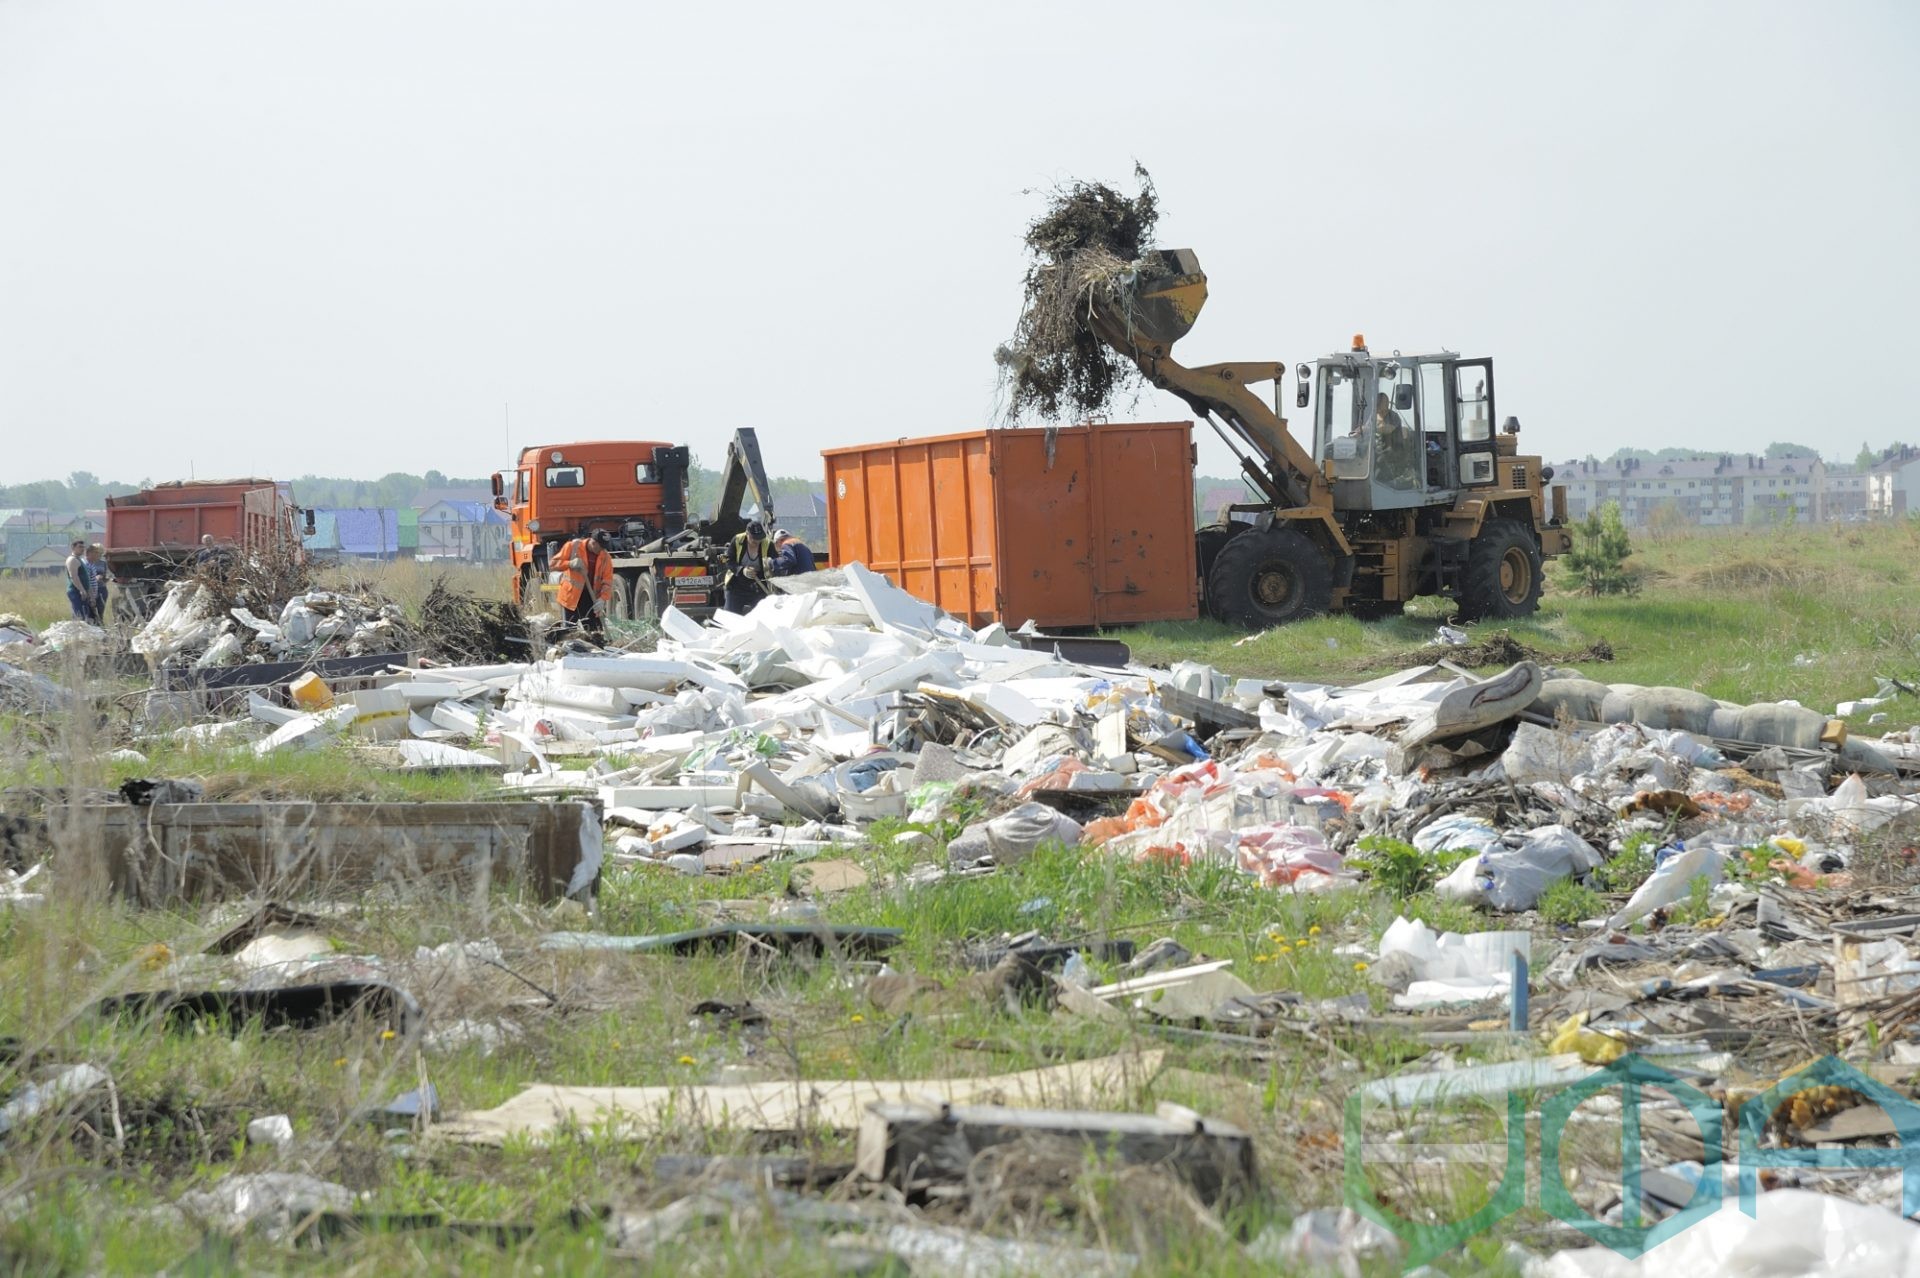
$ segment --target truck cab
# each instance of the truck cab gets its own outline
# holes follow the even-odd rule
[[[535,600],[554,551],[570,538],[607,531],[616,556],[634,551],[685,528],[690,457],[687,447],[656,441],[588,441],[523,448],[516,467],[493,475],[494,505],[511,520],[510,556],[518,598]]]

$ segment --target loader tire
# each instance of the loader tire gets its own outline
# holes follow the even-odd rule
[[[1531,530],[1516,520],[1489,520],[1469,547],[1468,562],[1457,606],[1462,620],[1518,618],[1536,613],[1543,583],[1543,561],[1539,544]]]
[[[1219,549],[1206,580],[1206,598],[1210,612],[1222,621],[1249,629],[1263,629],[1309,618],[1327,611],[1332,595],[1332,567],[1324,551],[1303,533],[1285,527],[1263,531],[1253,530],[1232,537]]]
[[[1195,534],[1197,574],[1201,582],[1206,583],[1210,578],[1213,565],[1221,549],[1235,536],[1246,529],[1244,524],[1217,523],[1199,528]],[[1203,615],[1211,615],[1211,607],[1203,587],[1201,594],[1201,608]]]

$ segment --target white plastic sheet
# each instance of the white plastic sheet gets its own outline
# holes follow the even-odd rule
[[[1427,924],[1397,916],[1382,935],[1379,952],[1382,960],[1399,953],[1407,956],[1414,979],[1405,993],[1395,998],[1396,1007],[1419,1008],[1508,996],[1511,990],[1511,956],[1529,956],[1532,942],[1527,932],[1436,933]]]
[[[1528,1278],[1667,1278],[1670,1274],[1697,1278],[1920,1278],[1920,1228],[1886,1209],[1801,1189],[1781,1189],[1758,1196],[1754,1218],[1743,1214],[1733,1194],[1719,1210],[1633,1260],[1601,1247],[1570,1249],[1528,1265]]]
[[[1726,851],[1713,845],[1697,844],[1676,852],[1659,862],[1654,871],[1637,889],[1623,908],[1608,920],[1609,928],[1618,929],[1658,910],[1688,898],[1694,879],[1704,876],[1712,885],[1719,883],[1723,875]]]

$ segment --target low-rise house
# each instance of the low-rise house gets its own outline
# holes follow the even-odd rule
[[[392,559],[398,555],[400,547],[400,523],[398,511],[393,508],[313,508],[314,533],[304,537],[303,542],[310,554],[320,558]]]
[[[64,540],[57,543],[40,546],[24,557],[15,570],[25,576],[57,576],[65,572],[65,562],[70,550]]]
[[[492,506],[491,501],[442,500],[420,510],[418,518],[418,549],[415,556],[422,560],[457,560],[480,563],[499,563],[507,560],[510,523],[506,515]]]

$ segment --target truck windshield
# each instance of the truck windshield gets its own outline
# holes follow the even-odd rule
[[[584,487],[584,469],[578,466],[547,467],[545,474],[545,486],[549,488],[575,488]]]

